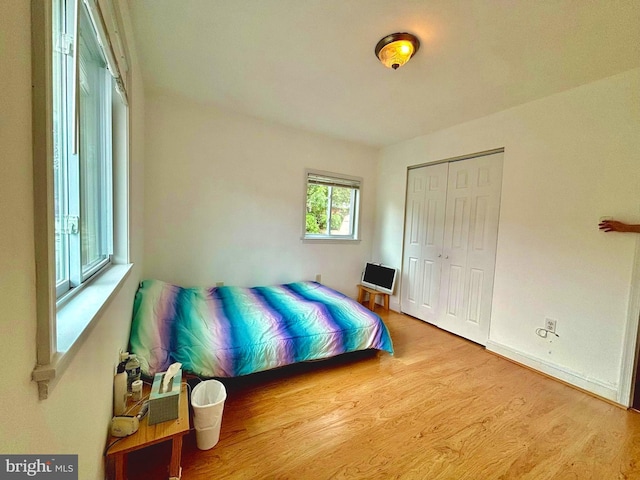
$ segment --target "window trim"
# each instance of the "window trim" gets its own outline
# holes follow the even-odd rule
[[[361,241],[360,236],[360,227],[361,209],[363,185],[363,179],[360,177],[338,173],[306,168],[304,171],[304,177],[302,215],[302,233],[301,240],[305,243],[342,243],[358,243]],[[307,193],[310,176],[324,177],[335,180],[337,186],[347,187],[351,185],[358,191],[355,201],[354,209],[356,218],[353,224],[353,235],[347,235],[307,234],[306,229],[306,217]]]
[[[46,399],[100,318],[102,313],[121,288],[132,269],[128,254],[128,234],[129,230],[128,208],[130,132],[129,111],[125,102],[119,130],[126,136],[124,145],[120,139],[116,140],[119,148],[118,173],[113,176],[114,186],[124,193],[118,200],[114,199],[113,210],[121,212],[120,217],[114,220],[114,231],[118,229],[119,246],[114,243],[114,257],[118,261],[85,283],[81,290],[62,306],[56,307],[56,285],[54,199],[53,141],[52,52],[53,7],[51,0],[32,0],[31,8],[32,72],[33,186],[34,190],[34,232],[36,305],[36,365],[32,373],[32,379],[38,383],[39,399]],[[57,321],[65,316],[74,319],[75,327],[63,344],[58,344]]]
[[[99,193],[102,214],[100,220],[106,229],[101,228],[98,242],[101,253],[100,258],[90,264],[84,265],[84,232],[80,231],[73,235],[59,234],[56,245],[61,244],[66,275],[57,285],[56,290],[58,308],[68,302],[92,276],[109,267],[111,262],[113,227],[112,219],[114,200],[111,194],[113,174],[112,135],[113,122],[112,117],[113,106],[112,99],[113,85],[101,42],[98,38],[91,14],[81,0],[58,0],[53,2],[52,21],[58,18],[61,25],[52,24],[52,33],[66,39],[73,48],[73,55],[52,54],[52,69],[60,71],[60,78],[54,78],[52,85],[62,87],[60,92],[53,92],[54,103],[58,106],[58,113],[52,124],[57,125],[53,143],[63,170],[60,185],[62,203],[57,206],[60,224],[65,224],[69,218],[89,218],[87,214],[89,204],[85,203],[83,170],[87,163],[79,154],[83,146],[82,130],[77,123],[93,123],[92,119],[82,116],[70,122],[75,113],[74,108],[81,115],[82,106],[81,95],[86,88],[95,89],[98,100],[92,104],[96,109],[90,114],[97,116],[95,142],[95,148],[101,185]],[[78,140],[78,151],[70,154],[75,148],[73,143]],[[94,60],[99,66],[97,71],[93,70]],[[69,8],[71,2],[75,2],[74,9]],[[54,200],[56,190],[54,184]],[[66,224],[64,230],[69,228]]]

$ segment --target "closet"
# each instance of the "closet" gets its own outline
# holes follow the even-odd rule
[[[401,293],[401,311],[485,346],[488,338],[494,275],[502,175],[503,151],[493,151],[470,158],[459,159],[409,169],[408,174]]]

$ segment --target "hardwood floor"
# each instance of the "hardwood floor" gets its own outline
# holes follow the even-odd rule
[[[366,352],[315,363],[293,366],[224,382],[228,389],[219,444],[207,452],[196,449],[194,431],[185,438],[182,460],[183,480],[238,479],[595,479],[640,479],[640,414],[624,410],[489,353],[481,347],[412,318],[380,309],[379,313],[390,328],[396,355]],[[129,479],[166,478],[166,444],[130,455]]]

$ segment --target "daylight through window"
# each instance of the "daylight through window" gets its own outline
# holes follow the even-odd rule
[[[336,239],[353,240],[358,239],[359,196],[361,184],[361,180],[356,178],[308,171],[306,179],[305,232],[304,239]]]
[[[112,250],[112,120],[111,113],[114,82],[109,72],[88,13],[82,1],[76,6],[74,0],[59,0],[54,2],[52,51],[53,87],[53,110],[55,237],[56,292],[58,298],[80,285],[109,263]]]

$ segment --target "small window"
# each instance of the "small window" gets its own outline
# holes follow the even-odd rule
[[[56,296],[60,298],[82,284],[109,264],[112,252],[112,122],[112,92],[114,84],[84,3],[76,7],[69,1],[54,1],[53,63],[53,117],[55,230]],[[74,14],[77,10],[79,17],[76,31]],[[79,41],[71,43],[76,34]]]
[[[307,171],[306,176],[305,227],[304,239],[319,239],[358,240],[359,211],[361,179],[343,175],[323,172]]]

